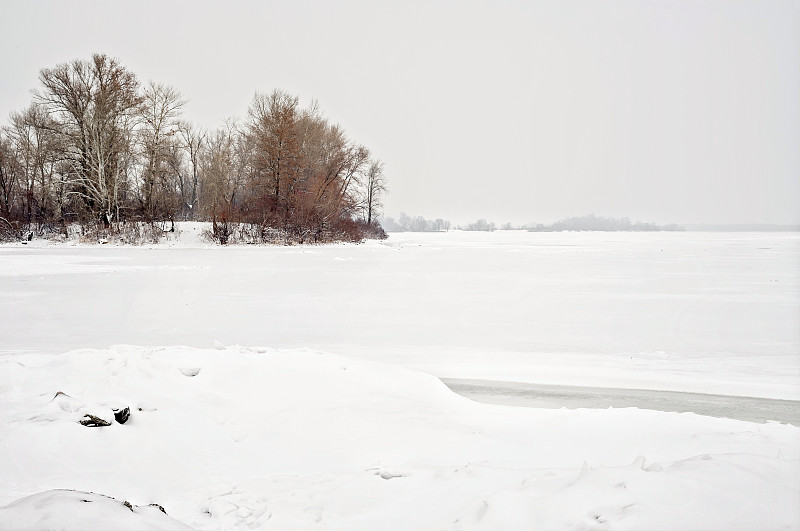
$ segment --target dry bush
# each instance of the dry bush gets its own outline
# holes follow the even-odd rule
[[[371,224],[363,223],[362,231],[363,230],[365,239],[371,239],[384,240],[388,238],[388,236],[382,227],[378,222],[374,221]]]
[[[22,223],[15,221],[10,221],[4,218],[0,217],[0,242],[19,241],[23,239],[23,230],[24,228]]]
[[[86,243],[116,243],[134,245],[158,244],[169,231],[158,223],[134,222],[129,221],[106,226],[100,223],[90,225],[82,224],[74,226],[78,241]],[[68,230],[68,240],[73,231]]]

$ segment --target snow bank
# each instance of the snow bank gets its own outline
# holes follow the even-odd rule
[[[156,505],[141,507],[105,496],[92,493],[64,490],[53,490],[25,497],[0,509],[0,528],[21,531],[25,530],[38,531],[46,529],[57,529],[61,531],[80,531],[112,528],[116,531],[185,531],[191,528],[169,517]]]
[[[450,392],[437,378],[407,369],[307,350],[253,349],[221,346],[217,349],[117,347],[103,350],[80,350],[61,355],[20,354],[0,357],[0,503],[0,518],[31,512],[43,500],[66,506],[83,494],[47,493],[13,503],[18,498],[58,488],[105,494],[138,507],[160,504],[172,518],[198,529],[242,528],[291,529],[420,529],[763,529],[797,528],[800,524],[800,429],[789,425],[754,423],[634,409],[584,410],[539,410],[477,404]],[[120,502],[99,498],[86,506],[88,517],[123,527]],[[111,419],[114,407],[130,406],[130,420],[105,427],[84,427],[77,422],[88,413]],[[149,510],[133,511],[132,516],[162,518]]]

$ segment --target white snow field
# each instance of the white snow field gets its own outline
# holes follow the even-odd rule
[[[383,530],[651,529],[800,530],[800,427],[776,422],[759,423],[640,409],[540,409],[481,404],[454,394],[435,377],[709,393],[797,400],[800,394],[800,236],[795,233],[497,233],[393,234],[387,242],[309,247],[212,247],[196,238],[198,225],[188,224],[180,239],[151,248],[56,245],[38,242],[0,246],[0,529],[292,529]],[[91,428],[78,423],[89,413],[111,425]],[[113,408],[130,407],[130,420],[115,422]]]

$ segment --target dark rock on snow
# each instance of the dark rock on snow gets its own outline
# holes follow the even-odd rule
[[[106,427],[112,424],[110,421],[98,416],[88,413],[78,422],[83,425],[89,427]],[[121,408],[114,408],[112,409],[115,421],[121,424],[126,423],[130,417],[130,407],[123,407]]]
[[[79,422],[83,425],[89,427],[103,427],[110,426],[111,423],[103,419],[91,414],[86,414]]]
[[[113,409],[114,417],[116,421],[120,424],[124,424],[128,420],[130,416],[130,411],[129,407],[125,407],[121,409]]]

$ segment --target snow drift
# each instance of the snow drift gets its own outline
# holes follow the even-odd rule
[[[112,527],[117,531],[135,531],[139,530],[160,531],[185,531],[191,528],[168,517],[161,506],[154,504],[143,507],[135,506],[126,501],[121,501],[99,494],[67,490],[53,490],[32,495],[16,501],[6,507],[0,507],[0,528],[7,529],[36,531],[46,529],[57,529],[61,531],[84,531],[90,529],[106,529]]]
[[[478,404],[450,392],[437,378],[413,370],[307,350],[117,346],[102,350],[78,350],[61,355],[17,354],[0,357],[0,503],[0,528],[35,515],[53,525],[94,528],[97,521],[128,529],[179,529],[178,521],[198,529],[245,528],[281,529],[409,529],[779,529],[800,527],[800,428],[776,423],[759,424],[682,414],[632,409],[584,410],[540,410]],[[86,494],[54,489],[72,489],[97,495],[78,513],[59,509]],[[110,420],[108,427],[87,427],[78,423],[87,413]],[[129,406],[131,416],[123,425],[114,420],[113,410]],[[151,504],[163,506],[168,517]]]

